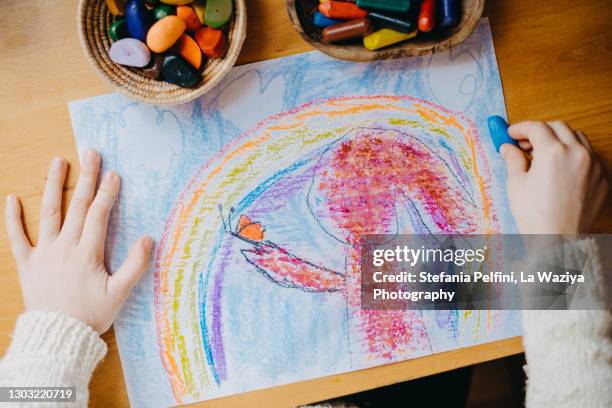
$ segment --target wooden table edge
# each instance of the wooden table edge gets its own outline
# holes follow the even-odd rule
[[[436,374],[517,354],[524,352],[521,335],[509,338],[434,354],[413,359],[304,381],[277,386],[196,403],[187,404],[191,407],[213,407],[217,408],[230,407],[291,407],[325,400]]]

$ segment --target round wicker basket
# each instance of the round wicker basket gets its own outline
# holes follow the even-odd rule
[[[441,34],[429,33],[417,36],[414,40],[402,42],[376,51],[368,51],[361,43],[337,44],[330,44],[322,41],[321,29],[312,24],[312,16],[320,0],[285,0],[290,20],[303,39],[322,52],[336,58],[354,61],[368,61],[382,59],[419,56],[443,51],[464,41],[474,30],[478,24],[483,13],[485,0],[462,0],[462,16],[459,24],[446,32]]]
[[[227,28],[228,48],[224,56],[217,59],[208,59],[200,70],[202,74],[202,81],[191,88],[182,88],[164,81],[149,79],[140,74],[138,70],[116,64],[109,59],[108,52],[111,45],[111,41],[108,35],[108,28],[115,19],[107,8],[104,0],[78,0],[77,23],[81,44],[89,60],[101,76],[112,86],[120,92],[131,98],[142,102],[160,105],[176,105],[188,102],[205,93],[213,87],[228,73],[235,63],[243,44],[246,34],[246,26],[247,22],[245,0],[234,0],[234,14],[230,23]]]

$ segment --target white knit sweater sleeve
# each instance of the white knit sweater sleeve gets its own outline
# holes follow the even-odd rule
[[[601,304],[601,310],[569,310],[523,311],[523,340],[527,363],[525,370],[527,375],[526,406],[532,408],[553,407],[557,408],[582,407],[612,407],[612,314],[605,304]],[[566,256],[570,257],[588,254],[589,261],[583,271],[587,289],[594,298],[601,296],[601,291],[605,289],[602,267],[596,244],[593,240],[577,241],[577,246],[566,248]]]
[[[93,370],[106,353],[107,349],[106,344],[90,326],[76,319],[61,314],[49,312],[26,312],[18,318],[12,342],[5,356],[0,362],[0,386],[39,386],[76,387],[76,403],[43,403],[47,407],[70,406],[87,406],[88,396],[88,386]],[[21,403],[16,406],[37,406],[33,403]]]

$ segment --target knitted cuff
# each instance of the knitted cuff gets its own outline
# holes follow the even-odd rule
[[[567,309],[580,310],[606,310],[606,301],[609,296],[604,277],[604,273],[599,254],[598,246],[596,240],[592,238],[584,238],[567,242],[559,246],[544,248],[535,254],[531,254],[527,262],[527,269],[532,271],[549,270],[551,265],[565,266],[566,270],[581,271],[585,281],[579,285]],[[522,289],[524,295],[528,297],[531,286],[528,285]]]
[[[581,293],[575,295],[581,298],[589,297],[591,306],[601,302],[601,310],[522,310],[524,335],[523,339],[527,355],[531,353],[544,356],[551,352],[551,347],[557,344],[565,346],[573,341],[580,342],[585,338],[592,339],[604,339],[610,327],[610,312],[605,310],[602,294],[603,282],[603,270],[600,260],[596,242],[592,239],[582,239],[565,246],[564,252],[559,252],[555,250],[548,254],[543,254],[543,259],[548,255],[548,261],[556,256],[562,258],[566,265],[584,265],[583,270],[585,281],[580,289]],[[576,347],[575,343],[569,347]]]
[[[34,311],[24,313],[18,318],[12,342],[5,358],[38,358],[42,361],[53,360],[61,367],[66,374],[70,373],[76,377],[89,379],[96,366],[107,352],[107,346],[97,333],[89,326],[83,322],[74,318],[54,312]]]
[[[612,371],[609,363],[612,359],[612,342],[609,335],[612,324],[612,313],[603,306],[601,310],[526,310],[522,311],[523,321],[523,341],[528,364],[525,368],[528,379],[527,386],[526,407],[612,407]],[[566,265],[582,266],[585,279],[579,298],[588,297],[596,301],[602,299],[603,283],[603,271],[596,242],[591,239],[583,239],[566,246],[563,254]]]
[[[585,280],[580,292],[576,296],[592,299],[594,305],[598,305],[601,310],[609,309],[607,302],[609,299],[609,289],[604,275],[606,272],[603,267],[599,253],[599,247],[595,239],[591,238],[587,238],[574,242],[566,252],[567,264],[571,267],[578,269],[582,267]]]

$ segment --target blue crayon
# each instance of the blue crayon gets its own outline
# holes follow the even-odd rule
[[[441,0],[439,9],[440,15],[440,23],[443,28],[448,28],[453,27],[458,25],[461,19],[461,0]]]
[[[327,17],[318,11],[314,13],[313,22],[313,24],[318,27],[323,28],[341,23],[343,21],[339,20],[333,19]]]
[[[513,145],[518,146],[518,141],[510,137],[508,133],[508,124],[505,119],[497,115],[489,117],[487,121],[488,125],[489,132],[493,143],[497,152],[499,152],[502,145],[507,143]]]

